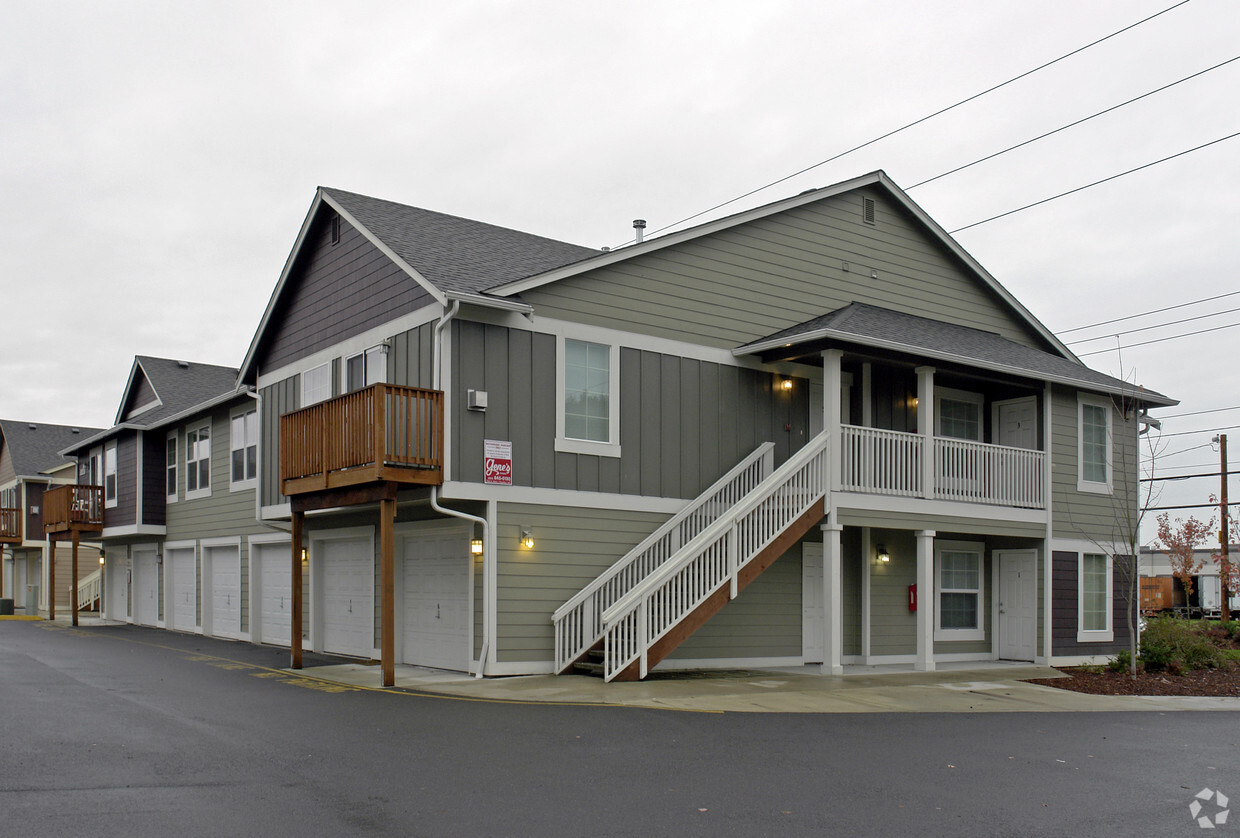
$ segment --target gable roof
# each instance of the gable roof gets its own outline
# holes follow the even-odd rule
[[[15,473],[19,479],[35,477],[45,471],[72,462],[66,457],[62,456],[59,452],[79,439],[83,439],[100,432],[98,428],[79,426],[68,426],[12,420],[0,420],[0,436],[4,445],[8,449]]]
[[[135,357],[122,398],[114,426],[63,448],[65,453],[75,453],[124,429],[147,430],[157,428],[236,396],[247,388],[238,388],[236,368],[139,355]],[[156,395],[155,406],[126,418],[125,413],[134,393],[144,381]]]
[[[1176,400],[1088,368],[1076,358],[1066,358],[1012,341],[992,332],[903,313],[867,304],[854,303],[736,348],[734,355],[756,354],[827,340],[841,341],[874,348],[909,352],[919,356],[1079,387],[1091,391],[1133,397],[1154,407],[1178,404]]]
[[[248,378],[263,336],[283,294],[299,254],[308,236],[313,220],[324,205],[334,210],[442,305],[451,297],[485,301],[483,290],[594,256],[597,250],[491,224],[331,188],[319,187],[241,366],[239,380]],[[512,307],[509,300],[493,297],[493,303],[502,307]]]

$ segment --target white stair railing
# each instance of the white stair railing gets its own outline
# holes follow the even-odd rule
[[[774,443],[768,442],[762,444],[700,495],[554,612],[556,672],[562,672],[602,638],[602,613],[720,516],[737,504],[772,472]]]
[[[729,599],[737,596],[739,572],[826,494],[829,484],[828,433],[824,431],[789,459],[724,516],[713,522],[653,572],[603,612],[605,680],[610,681],[634,662],[639,661],[639,679],[648,673],[648,649],[724,585],[729,585]]]
[[[101,594],[101,574],[100,570],[96,570],[80,580],[77,586],[77,602],[79,610],[88,610],[100,600]]]

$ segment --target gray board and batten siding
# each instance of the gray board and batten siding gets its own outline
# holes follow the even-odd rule
[[[329,217],[335,213],[323,212],[313,221],[309,237],[287,279],[281,298],[271,312],[270,327],[256,356],[259,370],[273,370],[434,302],[428,292],[358,231],[342,219],[339,243],[332,244]]]
[[[483,483],[483,440],[510,440],[513,444],[513,485],[517,486],[692,499],[765,441],[774,441],[776,463],[782,462],[809,439],[809,382],[797,378],[791,391],[778,389],[778,376],[762,371],[625,347],[620,349],[620,457],[556,452],[556,336],[467,320],[454,322],[451,456],[454,480]],[[468,389],[487,390],[489,405],[485,412],[466,410],[465,397]]]
[[[857,301],[989,331],[1023,344],[1054,352],[1019,315],[880,188],[855,190],[522,292],[522,297],[539,315],[730,349]],[[876,224],[869,225],[862,220],[863,197],[876,201]]]

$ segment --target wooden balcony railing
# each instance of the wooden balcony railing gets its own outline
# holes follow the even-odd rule
[[[15,508],[0,508],[0,543],[20,543],[22,539],[21,509]]]
[[[85,531],[101,531],[103,527],[104,500],[102,486],[82,485],[64,485],[49,489],[43,496],[43,512],[44,528],[47,533],[65,532],[74,530]]]
[[[282,416],[280,427],[280,466],[281,492],[288,496],[382,481],[429,485],[443,483],[443,392],[386,384],[377,384]]]

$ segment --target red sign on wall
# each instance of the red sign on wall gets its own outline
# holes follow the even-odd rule
[[[484,440],[484,482],[488,484],[507,485],[512,485],[512,441]]]

